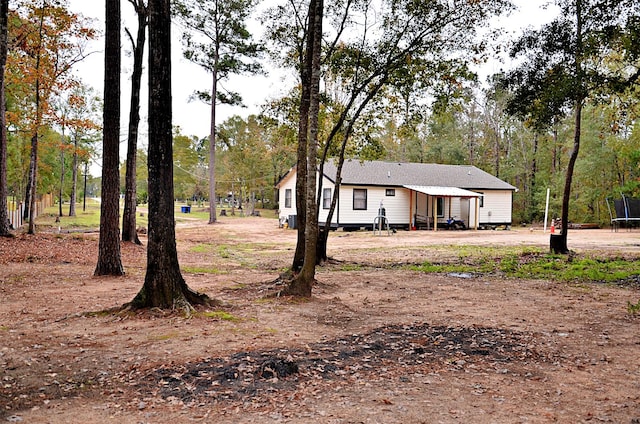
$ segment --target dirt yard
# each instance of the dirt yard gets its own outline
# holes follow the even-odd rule
[[[311,301],[264,297],[278,288],[272,283],[292,259],[296,232],[277,228],[276,219],[228,217],[213,226],[187,220],[177,226],[180,265],[189,286],[225,303],[220,310],[203,311],[189,319],[160,310],[137,314],[113,314],[101,312],[130,301],[144,283],[146,247],[123,245],[122,256],[127,275],[121,278],[92,277],[97,257],[97,234],[45,234],[0,241],[0,421],[32,423],[390,423],[640,423],[640,317],[628,314],[627,303],[640,301],[640,285],[625,286],[508,279],[498,275],[437,275],[409,271],[399,265],[436,261],[451,252],[450,246],[463,245],[478,249],[498,245],[548,246],[548,235],[539,230],[406,232],[377,236],[370,232],[333,233],[328,244],[333,263],[319,269]],[[578,253],[596,250],[640,258],[640,231],[576,230],[569,233],[569,246]]]

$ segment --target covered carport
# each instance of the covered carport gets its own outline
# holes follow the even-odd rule
[[[431,213],[427,215],[427,227],[432,226],[433,230],[437,232],[437,198],[455,198],[468,199],[472,198],[479,199],[483,194],[455,187],[433,186],[405,185],[403,187],[410,190],[410,205],[409,212],[411,225],[415,226],[417,202],[414,198],[413,192],[421,193],[427,196],[427,206],[429,203],[429,198],[431,198]],[[478,230],[479,212],[479,202],[475,200],[474,217],[474,229]],[[448,201],[448,216],[451,217],[451,212],[452,202]],[[432,225],[430,225],[430,218],[434,219]]]

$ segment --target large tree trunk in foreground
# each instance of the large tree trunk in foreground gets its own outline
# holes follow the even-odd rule
[[[105,64],[103,123],[103,156],[100,228],[98,261],[94,275],[110,275],[117,276],[124,275],[124,270],[122,266],[119,231],[119,155],[120,109],[120,68],[121,64],[120,35],[120,0],[106,0]]]
[[[311,57],[310,64],[309,116],[308,123],[309,134],[307,139],[306,184],[304,196],[306,211],[304,234],[304,260],[301,270],[290,283],[283,293],[297,296],[310,297],[312,293],[312,287],[315,280],[316,254],[318,235],[318,210],[316,198],[318,131],[320,66],[320,59],[322,35],[323,0],[311,0],[309,8],[309,23],[307,55]]]
[[[296,202],[296,220],[297,242],[291,269],[294,273],[299,272],[302,268],[304,260],[305,244],[305,231],[307,220],[306,196],[305,195],[307,183],[307,155],[309,116],[310,98],[310,87],[311,59],[310,52],[308,52],[301,71],[301,98],[299,118],[296,175],[295,204]]]
[[[8,208],[7,200],[8,196],[7,175],[7,138],[5,112],[5,99],[4,76],[7,58],[8,17],[8,1],[2,1],[0,4],[0,236],[8,237],[12,235],[9,227]]]
[[[192,305],[208,303],[209,299],[206,295],[197,293],[189,289],[181,274],[178,261],[175,234],[172,133],[170,15],[170,0],[150,0],[148,5],[149,11],[149,138],[150,142],[148,157],[149,191],[149,222],[146,275],[143,287],[130,304],[132,309],[157,307],[171,309],[181,309],[188,313],[192,311]]]

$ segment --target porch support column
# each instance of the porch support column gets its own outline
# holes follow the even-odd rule
[[[432,213],[434,224],[433,231],[437,231],[437,198],[438,197],[434,196],[432,198]]]
[[[409,195],[410,199],[409,216],[409,231],[413,230],[412,229],[413,219],[413,195],[414,191],[412,190],[410,190]]]
[[[479,226],[478,222],[479,220],[479,197],[476,197],[475,200],[475,222],[474,229],[477,230],[478,230]]]

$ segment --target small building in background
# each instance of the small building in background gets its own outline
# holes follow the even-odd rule
[[[342,170],[342,182],[339,188],[339,199],[330,226],[350,230],[363,228],[371,230],[378,216],[384,215],[390,227],[400,229],[435,229],[447,227],[453,218],[464,223],[467,228],[482,228],[511,227],[513,195],[517,188],[474,166],[346,160]],[[295,166],[280,180],[276,187],[279,191],[279,214],[281,222],[287,221],[290,227],[295,228],[297,215],[295,194],[296,172]],[[330,160],[325,166],[322,178],[322,190],[320,202],[319,219],[321,226],[327,225],[327,219],[332,197],[336,188],[336,164]]]

